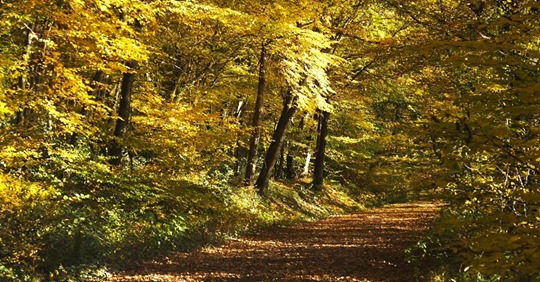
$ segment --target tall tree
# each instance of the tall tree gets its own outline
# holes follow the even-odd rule
[[[321,191],[323,187],[324,177],[324,161],[326,149],[326,138],[328,134],[328,120],[330,116],[330,112],[324,111],[318,114],[318,126],[317,145],[315,155],[315,159],[313,177],[312,185],[314,190]]]
[[[250,139],[246,168],[245,178],[248,183],[250,183],[252,178],[256,171],[257,158],[257,154],[260,141],[262,128],[261,127],[262,116],[264,112],[264,100],[266,84],[266,77],[267,59],[268,55],[267,50],[267,45],[270,42],[263,42],[261,47],[259,63],[259,79],[255,107],[252,122],[252,131]]]
[[[328,67],[337,61],[336,57],[322,51],[330,46],[330,40],[321,33],[296,27],[289,26],[289,34],[274,45],[275,55],[278,59],[278,75],[282,76],[284,87],[288,89],[284,98],[284,106],[277,125],[274,131],[271,143],[266,153],[262,169],[257,180],[256,185],[261,195],[267,195],[269,182],[274,167],[288,126],[294,114],[298,109],[302,109],[313,112],[317,108],[331,110],[330,106],[323,97],[333,92],[326,71]],[[290,40],[298,41],[295,47],[290,46]]]
[[[122,146],[119,140],[125,138],[131,115],[131,105],[133,85],[135,78],[134,68],[136,68],[136,62],[130,62],[126,64],[130,69],[129,72],[123,74],[120,89],[120,98],[118,110],[118,116],[114,131],[114,136],[115,138],[109,148],[109,154],[112,158],[108,162],[113,165],[120,165],[122,160]]]
[[[268,149],[265,155],[263,166],[256,182],[256,186],[258,189],[260,195],[267,196],[269,183],[275,165],[279,155],[279,153],[284,141],[287,128],[291,120],[298,108],[296,98],[289,89],[284,96],[283,104],[283,108],[277,125],[272,136],[272,140]]]

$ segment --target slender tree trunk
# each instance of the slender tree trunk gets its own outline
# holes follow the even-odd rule
[[[324,162],[326,146],[326,139],[328,132],[328,120],[331,113],[324,111],[319,115],[318,135],[317,142],[317,148],[314,167],[313,181],[312,184],[314,190],[318,191],[322,190],[323,186],[324,176]]]
[[[133,85],[135,78],[135,73],[124,73],[123,75],[120,93],[120,102],[118,110],[118,117],[115,128],[114,133],[115,140],[113,140],[109,150],[109,154],[112,158],[108,161],[112,165],[120,165],[122,157],[122,147],[118,139],[124,138],[126,134],[130,117],[131,109],[131,97]],[[136,64],[134,62],[130,62],[126,65],[131,69],[135,68]]]
[[[272,141],[266,153],[264,164],[256,182],[256,186],[260,195],[267,196],[269,181],[272,175],[272,171],[275,165],[285,136],[286,130],[292,118],[298,107],[296,103],[296,99],[289,92],[284,102],[284,107],[273,135]]]
[[[32,30],[29,29],[27,39],[25,43],[26,47],[26,51],[23,55],[24,61],[25,66],[28,67],[28,72],[31,72],[31,68],[30,63],[33,51],[32,52],[35,35]],[[29,88],[27,75],[21,74],[18,79],[18,89],[23,90]],[[22,124],[25,118],[25,114],[26,108],[24,108],[17,112],[14,122],[17,126],[18,125]]]
[[[25,51],[22,55],[23,62],[21,67],[25,68],[21,73],[18,79],[18,85],[19,89],[24,89],[31,90],[34,92],[39,92],[41,84],[43,84],[43,75],[44,77],[43,67],[44,53],[47,46],[43,40],[47,36],[46,33],[50,28],[47,23],[47,21],[38,21],[29,26],[25,24],[25,26],[28,30],[25,43]],[[30,107],[24,107],[16,113],[15,124],[20,125],[34,112]],[[49,124],[48,120],[45,124]]]
[[[287,155],[286,162],[286,178],[289,179],[294,179],[296,175],[295,173],[294,166],[294,161],[293,157],[290,153]]]
[[[261,48],[260,59],[259,74],[259,78],[256,102],[254,112],[252,123],[253,130],[250,138],[250,142],[248,156],[246,165],[246,169],[245,178],[246,182],[250,183],[256,170],[257,158],[257,153],[260,141],[261,131],[261,125],[262,115],[264,111],[264,99],[266,80],[266,63],[267,55],[266,44],[268,43],[263,43]]]
[[[308,175],[309,173],[309,167],[311,160],[311,155],[312,157],[310,145],[308,145],[306,151],[306,156],[304,164],[303,169],[300,175],[301,176],[303,177]],[[311,115],[307,112],[302,118],[300,122],[299,126],[301,130],[304,130],[306,122],[306,121],[310,116]],[[309,134],[306,139],[307,144],[311,143],[312,139],[312,134]]]
[[[274,178],[277,179],[281,179],[283,178],[283,174],[285,167],[285,160],[286,150],[287,144],[285,143],[281,145],[279,156],[279,160],[277,163],[277,168],[275,169]]]
[[[241,171],[241,161],[240,161],[244,154],[245,148],[242,147],[241,142],[241,135],[239,132],[238,135],[234,152],[235,164],[234,170],[234,174],[235,176],[239,176],[242,172]],[[245,107],[246,103],[243,101],[239,101],[238,104],[235,114],[236,122],[240,125],[242,125],[241,117]]]
[[[236,144],[234,152],[234,157],[235,161],[234,166],[234,176],[240,176],[241,172],[241,164],[240,160],[242,156],[242,151],[240,139],[239,137],[236,142]]]
[[[309,146],[306,154],[306,158],[303,169],[301,176],[305,176],[309,174],[309,165],[311,161],[311,154]]]

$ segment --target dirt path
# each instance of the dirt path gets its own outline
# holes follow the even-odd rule
[[[408,281],[413,281],[413,271],[405,261],[404,249],[420,239],[441,206],[427,201],[414,203],[398,204],[370,210],[356,214],[329,218],[324,220],[286,228],[279,228],[272,231],[238,239],[217,247],[205,249],[191,253],[177,253],[161,261],[148,262],[141,267],[138,273],[123,273],[114,277],[114,281]]]

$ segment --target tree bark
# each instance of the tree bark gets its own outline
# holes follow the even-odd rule
[[[259,74],[259,78],[256,102],[254,112],[252,123],[252,133],[250,138],[250,142],[248,156],[247,160],[246,167],[245,179],[247,183],[251,183],[254,173],[255,175],[257,160],[257,153],[260,141],[261,131],[261,125],[262,115],[264,111],[264,100],[266,81],[266,63],[267,55],[266,44],[268,43],[263,43],[261,48],[260,59]]]
[[[309,165],[311,161],[311,155],[310,148],[308,148],[304,165],[303,170],[301,174],[301,176],[305,176],[309,174]]]
[[[238,133],[236,144],[234,151],[235,164],[234,169],[234,176],[238,176],[242,173],[241,164],[241,159],[245,154],[245,149],[241,144],[241,133]],[[238,104],[235,114],[236,122],[240,125],[242,125],[241,116],[244,110],[246,103],[243,101],[239,101]]]
[[[277,163],[277,166],[274,173],[274,178],[277,179],[281,179],[283,178],[283,174],[285,167],[285,159],[287,143],[283,143],[280,149],[279,158],[279,159]]]
[[[322,190],[323,186],[324,178],[324,162],[326,146],[326,139],[328,132],[328,121],[330,114],[329,112],[323,111],[319,116],[318,132],[317,145],[317,149],[315,158],[314,169],[313,180],[312,184],[313,190],[318,191]]]
[[[112,165],[120,165],[122,157],[122,145],[120,144],[118,139],[121,139],[125,137],[128,127],[131,111],[131,97],[133,85],[135,78],[135,73],[124,73],[123,75],[120,93],[120,101],[118,111],[118,120],[117,118],[114,134],[115,139],[112,142],[109,151],[110,158],[109,163]],[[131,69],[136,68],[136,63],[132,62],[125,64]]]
[[[293,157],[290,153],[287,155],[286,162],[286,178],[289,179],[293,179],[297,176],[296,175],[294,168],[294,161]]]
[[[25,43],[24,44],[25,50],[22,56],[22,65],[25,69],[20,75],[18,79],[18,89],[24,89],[31,90],[38,93],[40,89],[38,84],[43,82],[43,70],[41,65],[43,64],[43,53],[46,47],[42,40],[45,37],[47,22],[38,21],[29,26],[25,24],[25,26],[28,30]],[[28,107],[24,107],[16,113],[14,123],[17,125],[22,125],[26,118],[32,114],[33,110]]]
[[[294,114],[298,108],[295,97],[289,92],[285,98],[283,111],[282,112],[276,128],[274,131],[272,141],[266,153],[264,164],[256,182],[256,186],[260,195],[265,197],[268,193],[268,189],[269,181],[272,175],[272,171],[275,165],[285,136],[286,130]]]
[[[311,152],[311,148],[308,144],[306,152],[306,156],[302,172],[302,173],[299,175],[303,177],[308,175],[309,173],[309,167],[311,160],[312,155]],[[306,121],[309,117],[311,115],[307,112],[303,117],[301,120],[299,125],[300,129],[304,130]],[[306,143],[311,143],[312,138],[312,134],[309,134],[306,138]]]

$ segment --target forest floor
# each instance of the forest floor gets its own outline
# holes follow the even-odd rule
[[[354,214],[334,217],[290,227],[282,227],[233,240],[219,246],[211,247],[188,253],[175,253],[159,260],[146,262],[134,270],[118,273],[111,277],[112,281],[414,281],[414,268],[407,264],[405,250],[420,239],[433,221],[442,205],[436,202],[412,202],[414,203],[395,204]]]

